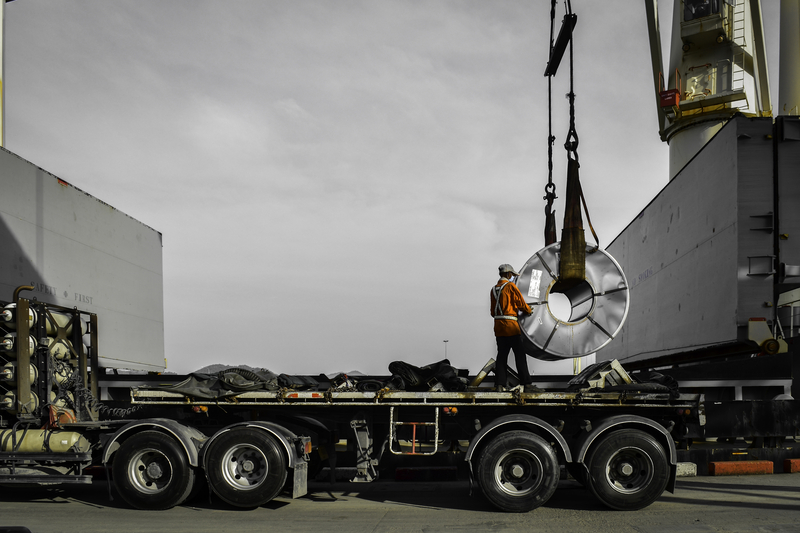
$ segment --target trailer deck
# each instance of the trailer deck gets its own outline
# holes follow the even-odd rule
[[[199,399],[183,394],[150,389],[135,388],[130,390],[132,404],[165,405],[281,406],[294,405],[312,405],[322,407],[349,406],[399,406],[420,405],[438,407],[445,407],[466,405],[473,406],[520,406],[535,407],[539,406],[573,408],[578,406],[611,408],[623,406],[642,408],[696,408],[701,397],[697,394],[682,394],[676,400],[664,393],[646,393],[626,391],[618,392],[548,392],[523,393],[515,391],[504,392],[484,391],[449,392],[441,391],[417,392],[385,390],[374,392],[297,391],[293,390],[245,392],[232,397],[211,400]]]

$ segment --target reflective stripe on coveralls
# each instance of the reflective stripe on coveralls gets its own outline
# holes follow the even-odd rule
[[[503,285],[493,287],[492,290],[496,301],[495,306],[495,314],[494,319],[499,320],[510,320],[517,321],[517,317],[513,316],[499,315],[500,311],[499,307],[500,305],[500,295],[502,291],[511,281],[506,281],[508,282],[501,284]]]

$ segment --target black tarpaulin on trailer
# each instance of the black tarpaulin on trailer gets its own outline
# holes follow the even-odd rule
[[[214,374],[193,373],[185,380],[176,384],[140,388],[149,388],[178,393],[197,398],[210,399],[224,398],[238,395],[244,392],[263,390],[276,390],[280,389],[276,376],[270,372],[256,372],[240,369],[230,369]]]

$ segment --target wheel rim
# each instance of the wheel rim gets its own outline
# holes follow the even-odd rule
[[[132,483],[140,492],[150,494],[155,494],[164,490],[169,484],[172,479],[173,473],[172,465],[167,456],[158,450],[151,448],[139,451],[135,454],[128,464],[128,476]]]
[[[610,486],[619,493],[628,494],[635,493],[649,486],[654,476],[654,465],[651,457],[640,448],[631,446],[618,450],[609,460],[606,466],[606,477]]]
[[[226,482],[231,486],[241,490],[251,490],[257,488],[266,478],[269,470],[268,461],[264,453],[258,448],[245,444],[241,444],[230,448],[222,458],[222,474]]]
[[[529,450],[521,449],[514,449],[503,454],[497,462],[494,469],[494,478],[497,485],[502,491],[512,496],[523,496],[533,491],[542,483],[543,475],[543,467],[539,458]]]

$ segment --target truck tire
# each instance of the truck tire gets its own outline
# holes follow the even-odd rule
[[[113,459],[113,474],[114,484],[121,497],[134,508],[148,510],[159,510],[168,509],[181,504],[188,498],[195,484],[196,471],[189,465],[186,454],[180,444],[170,436],[157,431],[144,431],[132,436],[123,442]]]
[[[644,508],[660,497],[667,485],[669,478],[669,466],[664,449],[653,436],[643,431],[632,429],[622,429],[613,432],[601,440],[593,450],[589,459],[589,489],[604,505],[617,510],[636,510]]]
[[[506,512],[527,512],[544,504],[553,494],[559,481],[560,471],[556,455],[553,449],[541,436],[525,431],[509,431],[496,436],[484,449],[479,458],[477,473],[478,481],[487,499],[496,507]]]
[[[269,502],[281,492],[287,477],[287,459],[274,438],[263,430],[251,428],[238,428],[227,432],[214,439],[207,451],[206,472],[212,488],[221,499],[231,505],[244,508],[254,508]]]

